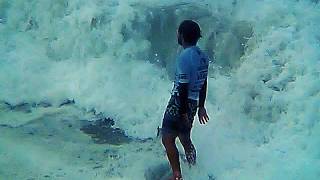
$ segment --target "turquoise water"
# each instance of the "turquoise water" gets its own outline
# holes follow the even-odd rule
[[[180,21],[189,18],[197,20],[202,27],[203,37],[198,44],[211,58],[206,106],[211,120],[205,127],[195,122],[192,136],[198,152],[198,165],[190,170],[184,162],[182,168],[185,179],[254,179],[279,180],[320,179],[320,155],[318,150],[320,145],[320,83],[320,56],[319,45],[320,9],[318,1],[312,0],[291,1],[287,0],[229,0],[221,1],[113,0],[103,1],[65,0],[53,1],[49,0],[9,1],[0,1],[0,179],[148,179],[155,172],[165,175],[167,166],[164,151],[156,135],[170,94],[175,58],[180,50],[176,41],[176,29]],[[87,133],[82,130],[85,125],[98,123],[102,118],[111,118],[114,124],[98,131],[109,135],[103,138],[98,134]]]

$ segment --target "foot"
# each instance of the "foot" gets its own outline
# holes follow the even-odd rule
[[[181,177],[172,177],[172,179],[170,180],[183,180],[183,178]]]
[[[171,180],[183,180],[182,176],[180,172],[175,172]]]

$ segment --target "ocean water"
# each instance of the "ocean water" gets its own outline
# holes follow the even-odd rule
[[[208,83],[207,110],[211,121],[204,126],[195,121],[192,137],[198,153],[198,165],[190,169],[182,160],[182,169],[185,180],[243,180],[320,180],[320,62],[320,5],[318,0],[191,0],[187,1],[171,0],[54,0],[0,0],[0,179],[122,179],[127,180],[160,179],[168,173],[166,156],[157,134],[172,86],[175,58],[181,49],[176,43],[176,29],[183,19],[194,19],[201,25],[203,36],[198,45],[211,57]],[[90,124],[100,125],[101,119],[105,119],[102,131],[109,135],[101,141],[99,134],[85,133],[83,129]],[[98,131],[96,126],[88,130]]]

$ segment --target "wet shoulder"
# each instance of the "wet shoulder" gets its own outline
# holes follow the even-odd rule
[[[201,64],[207,64],[209,63],[209,59],[208,55],[204,52],[197,46],[196,46],[191,50],[192,52],[192,54],[194,58],[199,59],[201,60]]]
[[[186,59],[190,58],[190,57],[192,54],[193,53],[191,48],[187,48],[185,49],[181,52],[180,57],[182,59]]]
[[[192,63],[192,60],[190,59],[199,59],[203,62],[202,63],[208,64],[209,60],[209,58],[206,53],[205,53],[197,46],[192,46],[194,47],[187,48],[183,50],[179,56],[179,60],[183,62],[184,63]]]
[[[180,59],[191,59],[193,56],[203,54],[201,50],[196,46],[192,46],[192,47],[187,48],[182,51],[180,55]]]
[[[179,61],[184,64],[189,63],[190,63],[190,60],[192,56],[192,50],[190,48],[186,48],[188,49],[184,49],[180,54],[179,57]]]

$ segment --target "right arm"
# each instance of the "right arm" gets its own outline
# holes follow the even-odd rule
[[[184,56],[180,56],[178,60],[177,75],[178,73],[178,88],[177,86],[179,96],[180,104],[180,106],[179,113],[183,122],[187,124],[186,125],[190,127],[191,125],[190,121],[188,119],[188,113],[187,115],[188,107],[188,90],[190,78],[190,66],[189,59]]]

